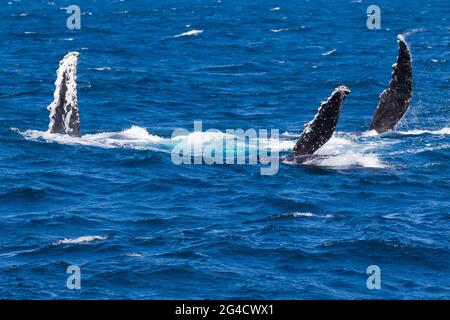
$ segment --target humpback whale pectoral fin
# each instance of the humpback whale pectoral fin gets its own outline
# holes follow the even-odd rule
[[[330,97],[326,101],[322,103],[316,115],[312,121],[306,124],[304,130],[293,149],[291,156],[311,155],[328,141],[333,134],[336,128],[339,115],[345,99],[350,94],[350,90],[345,86],[340,86],[334,90]]]
[[[52,133],[66,134],[78,137],[80,136],[80,126],[78,106],[77,95],[77,73],[76,75],[79,52],[70,52],[59,62],[59,67],[56,73],[57,77],[55,84],[54,99],[51,104],[47,107],[50,113],[50,119],[48,131]]]
[[[412,86],[412,58],[407,44],[403,36],[398,35],[398,42],[399,46],[397,62],[393,66],[392,77],[387,88],[380,95],[380,99],[369,129],[382,133],[391,129],[399,122],[407,111],[412,98],[413,87]]]

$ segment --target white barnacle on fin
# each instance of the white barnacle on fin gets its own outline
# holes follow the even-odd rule
[[[308,133],[311,132],[311,122],[304,125],[304,133]]]

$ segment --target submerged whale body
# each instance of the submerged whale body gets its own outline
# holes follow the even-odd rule
[[[392,129],[402,118],[408,109],[412,98],[412,61],[410,52],[403,36],[398,35],[399,51],[397,61],[393,66],[392,78],[387,89],[380,94],[380,99],[371,123],[369,130],[374,130],[379,134]],[[350,94],[350,90],[344,86],[340,86],[334,90],[332,94],[327,101],[322,103],[314,119],[306,125],[292,152],[287,158],[288,161],[294,161],[299,163],[303,163],[310,159],[313,154],[331,138],[336,128],[342,106],[346,96]]]

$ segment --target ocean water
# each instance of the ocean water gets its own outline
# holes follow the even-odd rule
[[[122,299],[214,298],[299,299],[409,299],[450,299],[450,219],[449,200],[450,120],[449,115],[450,61],[449,1],[376,1],[381,9],[381,30],[369,30],[366,26],[366,9],[373,1],[198,1],[8,1],[0,3],[0,297],[18,299]],[[193,132],[194,119],[203,121],[203,129],[279,129],[282,137],[271,145],[283,155],[289,154],[301,130],[336,86],[346,84],[352,91],[344,106],[335,136],[320,150],[322,157],[310,164],[298,165],[282,162],[276,176],[260,175],[261,165],[176,165],[171,161],[172,132],[179,127]],[[396,130],[382,135],[366,134],[381,91],[386,88],[397,53],[396,34],[404,34],[413,56],[414,95],[411,107]],[[76,138],[47,134],[48,114],[59,60],[69,51],[79,51],[78,90],[82,137]],[[66,7],[74,3],[81,8],[81,30],[68,30]],[[367,289],[367,267],[376,264],[381,270],[381,290]],[[66,285],[69,265],[79,265],[81,272],[81,289],[70,290]],[[180,138],[185,143],[220,140],[220,134],[190,134]]]

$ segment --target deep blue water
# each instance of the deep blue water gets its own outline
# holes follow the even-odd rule
[[[13,1],[0,3],[0,298],[82,298],[261,298],[265,299],[450,298],[449,126],[450,50],[449,1],[256,1],[250,4],[243,1]],[[170,148],[161,146],[158,140],[169,141],[174,128],[193,129],[193,120],[202,120],[204,128],[280,129],[284,154],[288,153],[303,127],[334,88],[343,83],[353,91],[344,106],[335,137],[323,149],[332,156],[314,165],[291,165],[282,163],[276,176],[260,176],[261,165],[176,165],[171,162]],[[396,34],[405,34],[414,60],[414,97],[409,111],[395,132],[377,136],[359,135],[368,128],[381,91],[386,88],[397,53]],[[82,135],[106,132],[103,136],[84,136],[80,139],[50,138],[30,130],[46,131],[58,61],[69,51],[79,51],[78,88]],[[80,30],[67,30],[65,6],[77,3],[83,12]],[[366,28],[366,8],[373,3],[381,7],[381,31]],[[81,291],[66,288],[66,267],[76,264],[81,267]],[[381,268],[381,290],[368,290],[366,269],[371,264]],[[204,30],[196,36],[175,36],[191,30]]]

